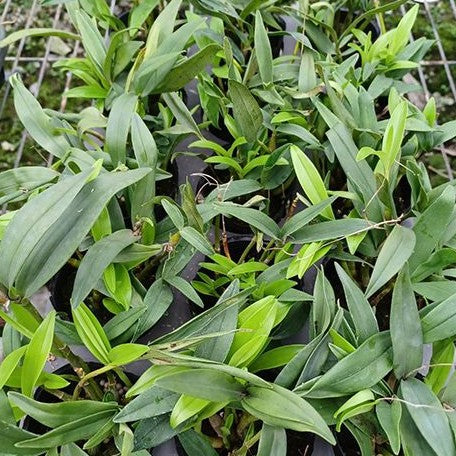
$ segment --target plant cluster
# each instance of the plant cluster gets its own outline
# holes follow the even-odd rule
[[[401,6],[402,0],[381,5],[367,0],[344,2],[213,0],[134,0],[127,15],[113,16],[106,0],[43,0],[43,4],[64,3],[75,30],[33,29],[13,33],[0,42],[1,47],[28,36],[54,36],[80,42],[85,54],[55,64],[63,71],[71,71],[81,83],[64,95],[92,102],[88,108],[64,114],[42,107],[16,74],[10,77],[17,115],[38,147],[56,157],[51,167],[25,166],[0,173],[0,201],[11,209],[0,216],[0,312],[4,358],[0,366],[0,454],[49,456],[178,454],[183,455],[281,456],[302,454],[456,456],[456,376],[453,372],[456,330],[456,189],[453,181],[433,188],[421,156],[456,136],[456,121],[440,124],[433,98],[422,111],[406,98],[416,88],[402,81],[434,43],[424,38],[408,41],[419,7],[412,7],[396,27],[386,31],[382,14]],[[44,313],[33,304],[36,293],[45,285],[49,289],[53,310]],[[64,368],[53,369],[55,358],[65,360]]]

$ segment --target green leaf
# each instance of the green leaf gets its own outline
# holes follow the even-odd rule
[[[377,193],[377,187],[374,174],[368,163],[364,161],[357,162],[356,157],[358,150],[347,127],[341,123],[338,123],[327,132],[328,139],[349,181],[352,185],[360,194],[364,203],[362,209],[358,211],[365,210],[368,219],[372,220],[377,222],[383,220],[381,207]]]
[[[265,234],[274,238],[278,239],[279,228],[275,222],[271,218],[261,211],[245,207],[228,202],[222,202],[220,203],[212,203],[213,207],[217,212],[226,216],[232,216],[244,221],[256,228]]]
[[[119,423],[137,421],[168,413],[172,411],[179,397],[179,395],[157,386],[153,386],[139,395],[132,401],[127,404],[114,418],[114,422]]]
[[[407,265],[400,273],[397,279],[393,292],[390,317],[390,325],[393,353],[393,361],[394,371],[397,378],[404,377],[408,375],[414,375],[417,369],[421,366],[423,357],[423,336],[420,319],[414,293],[412,288]]]
[[[24,356],[21,379],[21,389],[23,394],[27,396],[32,396],[34,386],[35,386],[44,368],[52,346],[54,335],[55,317],[56,313],[53,311],[48,314],[35,332],[28,345]]]
[[[111,346],[107,337],[101,325],[94,315],[84,303],[81,303],[78,307],[73,309],[73,318],[76,329],[80,338],[84,344],[96,358],[106,365],[110,364],[109,354],[111,350]]]
[[[382,332],[376,334],[367,340],[353,352],[343,358],[335,365],[319,378],[308,388],[305,384],[297,388],[295,392],[302,392],[303,396],[311,398],[339,397],[365,389],[372,387],[391,371],[392,367],[391,350],[391,340],[389,332]]]
[[[148,308],[141,318],[137,331],[138,334],[142,334],[149,329],[154,326],[165,313],[173,301],[173,294],[170,288],[162,279],[157,279],[152,285],[147,292],[144,298],[144,305]]]
[[[319,215],[329,206],[335,201],[336,197],[331,197],[315,205],[308,207],[294,215],[288,220],[284,224],[281,229],[281,237],[285,238],[291,235],[306,225]]]
[[[321,145],[317,138],[306,129],[302,126],[291,123],[284,123],[277,126],[277,131],[286,135],[294,136],[300,139],[305,143],[317,147]]]
[[[287,452],[287,438],[285,430],[284,428],[270,426],[266,424],[263,424],[260,439],[257,456],[268,456],[272,455],[277,456],[286,456]]]
[[[120,230],[112,234],[103,238],[91,246],[82,260],[77,272],[72,294],[71,301],[73,308],[78,306],[90,293],[95,288],[98,281],[102,276],[105,270],[114,260],[120,252],[130,245],[136,242],[138,239],[131,230]]]
[[[262,17],[261,13],[258,9],[256,12],[255,21],[254,42],[255,48],[261,79],[264,85],[267,85],[273,82],[273,59],[271,47],[268,35]]]
[[[177,120],[179,124],[187,128],[197,136],[201,139],[203,139],[202,135],[199,128],[192,115],[182,100],[176,92],[167,93],[161,95],[163,99]]]
[[[299,73],[298,84],[299,91],[303,93],[308,93],[317,86],[317,80],[315,66],[314,54],[308,50],[304,50],[302,54]]]
[[[336,263],[336,270],[343,286],[348,308],[355,327],[358,338],[361,343],[368,339],[379,331],[377,322],[372,308],[362,292],[344,270]]]
[[[75,16],[79,33],[80,31],[81,39],[85,51],[94,64],[100,71],[102,74],[103,67],[106,57],[106,47],[102,36],[96,26],[87,13],[80,9],[75,12]]]
[[[247,395],[241,401],[242,407],[249,413],[271,426],[282,427],[300,432],[313,432],[332,444],[336,443],[334,437],[323,419],[309,403],[292,392],[277,385],[272,385],[268,388],[255,386],[251,386],[247,388]]]
[[[26,414],[45,426],[53,428],[81,419],[87,416],[106,411],[114,411],[118,410],[118,405],[114,402],[108,402],[85,400],[60,402],[56,403],[46,403],[40,402],[18,393],[14,392],[9,392],[8,397],[12,402]]]
[[[444,456],[456,453],[456,449],[452,432],[448,421],[447,414],[437,397],[433,394],[429,387],[417,379],[412,378],[401,382],[400,389],[400,393],[405,403],[405,405],[413,421],[421,434],[426,440],[429,445],[435,452],[439,456]]]
[[[240,331],[236,333],[230,350],[230,365],[241,367],[248,365],[259,353],[267,342],[270,333],[275,324],[277,313],[277,300],[272,296],[268,296],[250,305],[240,312],[238,318],[238,328]]]
[[[378,257],[368,285],[366,291],[366,297],[369,298],[384,285],[400,270],[410,257],[414,251],[416,239],[413,231],[399,225],[395,226],[383,245]]]
[[[185,451],[188,456],[217,456],[218,454],[211,444],[208,439],[201,434],[193,430],[189,430],[178,434],[178,439]]]
[[[0,47],[5,47],[11,44],[24,38],[33,37],[44,37],[53,36],[61,38],[66,39],[77,41],[80,39],[79,35],[69,32],[69,31],[50,28],[32,28],[30,29],[25,29],[17,31],[11,33],[5,38],[0,41]]]
[[[239,126],[242,135],[246,138],[248,142],[252,143],[256,141],[263,123],[263,116],[260,107],[248,88],[243,84],[231,79],[229,81],[229,92],[231,100],[233,104],[233,112],[234,118]]]
[[[293,235],[290,241],[294,243],[304,243],[326,241],[331,240],[335,240],[356,234],[368,231],[372,228],[372,223],[364,219],[345,218],[345,219],[332,220],[306,226],[296,231]]]
[[[199,296],[195,290],[188,281],[178,276],[167,276],[165,279],[167,283],[171,285],[180,291],[180,292],[197,305],[202,308],[204,308],[204,304]]]
[[[173,67],[181,54],[180,52],[171,52],[160,55],[154,55],[144,60],[135,73],[135,76],[133,82],[133,86],[137,94],[143,97],[147,96],[161,83],[169,72]]]
[[[434,307],[421,318],[421,322],[424,338],[424,342],[428,343],[453,337],[456,333],[456,294],[454,294]]]
[[[148,35],[145,52],[145,57],[146,57],[155,52],[164,39],[172,34],[174,28],[177,15],[181,4],[181,0],[171,0],[155,19]]]
[[[340,432],[341,425],[347,420],[351,418],[360,414],[366,413],[373,409],[375,403],[375,399],[374,395],[370,389],[366,389],[358,392],[348,400],[335,412],[334,416],[337,420],[337,424],[336,428],[337,432]]]
[[[110,420],[115,412],[108,410],[89,415],[58,427],[42,435],[30,439],[24,440],[17,444],[17,448],[41,448],[51,448],[78,441],[88,439]]]
[[[414,253],[410,258],[410,270],[412,273],[422,264],[427,261],[437,245],[442,239],[447,231],[447,226],[451,219],[453,213],[455,202],[455,191],[452,186],[447,186],[440,196],[419,216],[413,228],[416,238],[416,244]],[[439,223],[434,222],[439,219]]]
[[[213,255],[214,251],[212,246],[205,236],[198,232],[194,227],[186,226],[180,230],[180,235],[190,244],[197,250],[207,256]]]
[[[390,404],[384,400],[379,402],[376,407],[376,415],[381,425],[387,436],[392,450],[395,455],[399,454],[401,444],[400,439],[400,423],[402,412],[401,403],[394,398]]]
[[[275,348],[270,350],[263,353],[255,359],[253,363],[249,366],[249,370],[254,373],[259,371],[272,369],[283,366],[290,362],[305,346],[297,344],[295,345],[287,345]]]
[[[62,158],[71,146],[63,134],[57,134],[56,129],[52,122],[52,119],[45,113],[36,99],[25,87],[18,72],[10,77],[9,81],[14,91],[14,103],[17,115],[24,126],[30,135],[42,148],[58,158]]]
[[[104,284],[108,293],[112,299],[108,298],[103,301],[104,305],[113,313],[119,313],[117,312],[128,310],[132,302],[133,289],[130,276],[127,269],[124,265],[116,263],[117,264],[110,264],[104,272],[103,277]]]
[[[133,29],[138,29],[142,26],[149,16],[159,3],[159,0],[144,0],[135,6],[131,10],[129,21],[129,26]],[[134,30],[131,33],[137,32],[135,30]]]
[[[422,435],[409,414],[406,407],[402,407],[402,415],[400,421],[400,436],[402,448],[403,448],[404,456],[428,456],[430,455],[435,456],[435,453],[426,440]]]
[[[214,308],[220,305],[224,310],[213,320],[208,323],[204,330],[207,334],[225,333],[218,337],[210,338],[200,343],[195,351],[195,356],[219,362],[224,362],[228,354],[234,338],[237,325],[238,313],[238,305],[232,305],[224,308],[224,302],[236,296],[239,292],[239,284],[236,279],[228,286],[222,295],[218,300]]]
[[[15,350],[10,353],[5,357],[3,359],[0,365],[0,389],[2,389],[7,382],[14,370],[15,370],[27,349],[27,344]]]
[[[453,342],[451,339],[434,343],[432,349],[432,357],[430,363],[430,369],[425,379],[425,383],[429,386],[435,394],[439,394],[443,388],[444,388],[448,381],[452,372],[452,368],[455,352],[455,347]]]
[[[172,428],[170,424],[170,418],[169,414],[164,414],[159,416],[143,420],[139,424],[135,430],[135,447],[137,450],[144,449],[149,449],[157,446],[171,439],[177,435],[178,431]]]
[[[23,167],[11,169],[0,173],[0,204],[3,204],[15,199],[19,200],[27,197],[31,191],[35,190],[56,179],[60,174],[50,168],[35,166],[23,166]]]
[[[253,261],[248,261],[250,262],[240,264],[234,267],[227,272],[228,275],[240,275],[263,271],[267,269],[269,267],[264,263]]]
[[[146,168],[129,171],[110,173],[104,173],[94,180],[88,182],[71,202],[60,209],[58,199],[67,198],[61,189],[51,193],[54,199],[50,201],[46,198],[46,192],[30,201],[30,205],[25,213],[21,213],[27,205],[22,208],[10,224],[9,229],[14,224],[14,237],[19,236],[17,240],[21,245],[21,255],[31,251],[23,261],[21,268],[16,278],[15,285],[19,293],[23,293],[27,297],[31,295],[56,274],[76,250],[93,225],[108,202],[116,193],[141,179],[150,171]],[[52,205],[59,207],[58,213],[50,220],[48,216],[50,210],[54,215],[56,210]],[[3,256],[0,260],[0,271],[4,270],[5,265]],[[45,227],[34,222],[38,217],[43,223],[47,223]],[[7,232],[1,246],[7,243]],[[29,240],[29,236],[33,238],[24,245],[24,238]],[[16,227],[18,223],[23,223],[20,229]],[[28,218],[29,212],[34,214]],[[13,223],[17,216],[17,224]],[[50,226],[52,220],[56,221]]]
[[[317,204],[328,199],[328,194],[322,179],[316,168],[312,162],[303,151],[294,145],[290,145],[290,152],[296,174],[301,186],[309,199],[313,204]],[[334,215],[330,206],[322,210],[322,215],[330,219],[334,219]]]
[[[158,379],[155,384],[162,388],[167,389],[182,394],[186,394],[190,396],[216,402],[235,401],[240,400],[245,393],[243,386],[235,379],[231,375],[210,369],[190,369],[182,372],[174,373]]]
[[[148,351],[148,346],[138,344],[128,343],[119,345],[113,348],[109,352],[108,357],[110,361],[110,365],[119,366],[129,364],[137,360]]]
[[[20,428],[15,425],[0,421],[0,452],[5,455],[20,456],[28,456],[43,455],[43,449],[16,448],[16,443],[35,437],[36,435]]]
[[[205,70],[207,66],[211,64],[216,54],[221,48],[218,44],[210,44],[205,47],[181,63],[175,66],[166,76],[166,77],[160,85],[151,92],[154,93],[177,92],[188,84],[197,76]]]
[[[106,139],[105,150],[111,155],[112,163],[116,166],[120,163],[125,163],[126,159],[127,140],[133,115],[134,115],[138,99],[136,95],[128,93],[125,93],[114,100],[108,120],[106,131]]]
[[[380,156],[380,160],[383,165],[383,173],[387,180],[389,179],[392,168],[395,162],[400,156],[402,140],[403,140],[408,110],[408,101],[403,101],[398,104],[392,113],[383,137],[382,152]]]
[[[11,222],[9,223],[0,247],[0,279],[3,284],[11,288],[21,268],[42,236],[62,214],[84,185],[88,178],[88,171],[62,180],[47,190],[26,203],[15,215]]]
[[[414,282],[420,282],[433,274],[437,274],[441,273],[443,269],[447,267],[456,263],[456,250],[449,248],[442,248],[433,253],[425,262],[420,264],[415,270],[413,274],[412,278]]]
[[[424,282],[413,284],[413,288],[415,292],[429,300],[441,302],[440,301],[448,299],[456,293],[456,282],[449,280],[441,280],[443,281]]]

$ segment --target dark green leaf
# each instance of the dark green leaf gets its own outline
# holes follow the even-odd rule
[[[393,353],[393,361],[394,371],[397,378],[404,377],[410,374],[414,374],[421,365],[423,357],[423,336],[419,314],[407,267],[402,270],[397,279],[394,289],[392,298],[390,318],[390,325]]]
[[[343,286],[347,304],[352,319],[360,342],[363,342],[379,331],[377,322],[375,316],[369,303],[362,292],[354,282],[342,268],[336,263],[336,269]]]
[[[114,260],[119,253],[128,246],[136,242],[138,239],[131,230],[120,230],[96,242],[88,251],[81,262],[77,272],[72,294],[71,301],[73,307],[77,307],[90,293],[102,276],[105,270]]]
[[[382,332],[376,334],[367,340],[354,352],[346,356],[316,381],[310,388],[306,388],[305,384],[295,391],[302,391],[303,396],[311,398],[344,396],[371,387],[380,381],[386,375],[392,370],[391,347],[391,340],[389,332]]]
[[[114,421],[118,423],[137,421],[171,412],[180,395],[155,386],[154,386],[139,395],[132,401],[125,406],[114,418]]]
[[[366,297],[370,297],[384,285],[398,272],[411,256],[414,251],[416,239],[413,231],[400,225],[396,225],[384,243],[378,257],[366,291]]]
[[[233,115],[240,128],[242,135],[250,142],[255,142],[263,123],[263,116],[260,108],[257,102],[247,87],[243,84],[234,80],[229,80],[229,89],[230,95],[233,105]]]
[[[245,393],[243,386],[238,381],[228,374],[209,369],[191,369],[168,375],[157,380],[155,385],[182,394],[186,394],[190,396],[217,402],[236,401],[241,399]]]
[[[453,434],[448,421],[447,414],[437,397],[433,394],[429,387],[417,379],[412,378],[401,382],[400,391],[402,398],[406,401],[405,405],[415,425],[428,444],[438,456],[445,456],[456,453]]]

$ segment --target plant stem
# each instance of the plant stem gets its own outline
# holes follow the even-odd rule
[[[239,264],[243,263],[245,260],[247,256],[256,243],[256,236],[253,236],[251,240],[244,251],[243,252],[239,260]]]
[[[386,32],[386,26],[384,20],[383,13],[378,13],[376,16],[378,20],[381,32],[381,34],[385,34]],[[381,6],[379,0],[374,0],[374,6],[375,8],[379,8]]]

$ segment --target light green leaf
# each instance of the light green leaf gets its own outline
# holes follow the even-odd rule
[[[23,394],[27,396],[32,396],[34,386],[35,386],[40,376],[45,365],[53,343],[56,311],[54,311],[48,314],[35,332],[28,345],[24,357],[21,379],[21,389]]]
[[[108,356],[111,365],[118,366],[129,364],[134,361],[138,359],[148,351],[148,346],[138,344],[128,343],[126,344],[119,345],[113,348],[109,351]]]
[[[101,325],[94,315],[84,303],[81,303],[77,308],[73,309],[73,318],[76,329],[80,338],[84,344],[97,359],[106,365],[110,364],[109,354],[111,350],[111,345]]]
[[[17,349],[10,353],[5,357],[3,359],[0,365],[0,389],[2,389],[7,382],[11,375],[18,365],[20,361],[27,349],[27,344]]]
[[[312,162],[303,151],[293,144],[290,148],[290,153],[292,158],[293,164],[298,180],[300,183],[307,196],[313,204],[317,204],[328,199],[329,197],[322,179],[316,168]],[[334,215],[330,206],[321,211],[326,218],[333,219]]]

